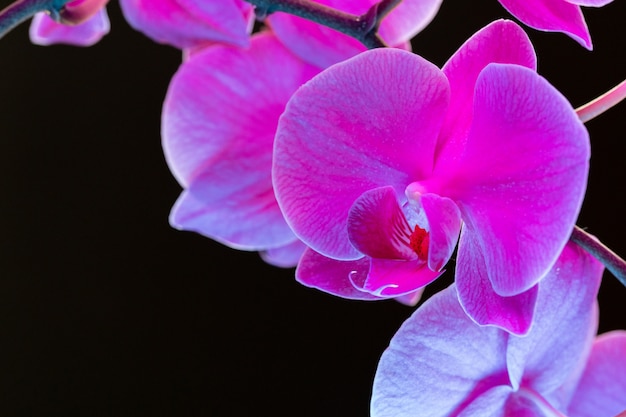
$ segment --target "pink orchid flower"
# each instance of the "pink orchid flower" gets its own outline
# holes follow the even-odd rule
[[[261,251],[264,260],[278,266],[295,266],[305,246],[295,236],[285,221],[275,199],[271,179],[271,165],[273,142],[278,119],[290,97],[297,88],[318,73],[319,69],[302,61],[286,49],[271,32],[252,35],[250,48],[245,49],[219,44],[192,53],[175,74],[168,89],[163,109],[162,128],[163,146],[167,162],[173,174],[184,189],[171,213],[170,222],[176,228],[193,231],[240,250]]]
[[[552,270],[539,285],[536,307],[536,319],[529,333],[522,338],[492,326],[480,326],[468,318],[458,300],[454,284],[430,298],[401,326],[380,359],[374,381],[371,405],[371,417],[444,417],[461,416],[484,417],[514,416],[537,417],[613,417],[626,409],[626,331],[614,331],[600,336],[594,340],[598,323],[597,294],[603,270],[599,263],[575,244],[568,244]]]
[[[252,6],[243,0],[120,0],[120,4],[124,17],[131,26],[156,42],[170,45],[180,49],[194,48],[215,42],[231,44],[244,47],[249,44],[249,37],[254,21],[254,14]]]
[[[163,145],[167,163],[184,190],[171,212],[170,223],[175,228],[197,232],[235,249],[259,251],[266,262],[281,267],[295,267],[306,247],[293,233],[285,221],[274,196],[271,178],[271,163],[274,138],[279,117],[289,99],[297,88],[320,72],[318,68],[304,62],[284,47],[272,32],[252,35],[250,48],[244,49],[217,44],[188,53],[185,60],[173,78],[168,90],[163,109],[162,128]],[[420,290],[396,298],[400,302],[413,305],[419,300]],[[380,298],[354,291],[359,299]]]
[[[589,31],[580,6],[589,7],[602,7],[612,2],[614,0],[499,0],[502,6],[521,21],[527,25],[533,28],[544,31],[565,33],[590,51],[592,48],[592,43]]]
[[[102,39],[110,30],[110,23],[105,6],[108,1],[100,0],[76,0],[66,4],[60,14],[62,21],[58,23],[45,13],[38,13],[33,17],[29,30],[29,34],[31,42],[38,45],[46,46],[54,44],[66,44],[76,46],[92,46]]]
[[[344,60],[366,50],[365,46],[355,39],[327,27],[302,18],[285,13],[277,12],[270,15],[267,20],[272,29],[284,44],[302,59],[323,68]],[[432,21],[440,7],[442,0],[404,0],[382,19],[378,32],[382,39],[389,45],[406,49],[410,49],[409,41]],[[344,12],[360,16],[380,0],[315,0],[316,2]]]
[[[280,119],[274,146],[273,179],[277,199],[289,225],[303,242],[321,255],[339,261],[367,260],[369,266],[352,269],[349,277],[337,275],[334,268],[308,275],[321,281],[308,284],[339,295],[348,278],[356,288],[380,297],[395,297],[413,292],[438,278],[453,252],[460,233],[456,267],[456,281],[464,308],[479,324],[494,324],[520,335],[530,329],[539,280],[549,271],[568,240],[582,204],[587,180],[590,153],[588,133],[568,101],[535,71],[535,54],[527,37],[520,27],[509,21],[496,21],[474,35],[455,53],[442,70],[413,53],[389,48],[372,50],[323,71],[294,94]]]

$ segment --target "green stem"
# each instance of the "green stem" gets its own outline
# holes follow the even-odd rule
[[[626,287],[626,262],[616,254],[594,237],[583,230],[576,225],[570,239],[588,252],[605,265],[605,267]]]
[[[58,19],[58,15],[63,6],[71,0],[18,0],[0,11],[0,39],[18,25],[32,17],[39,12],[46,12],[50,13],[52,17]]]
[[[257,17],[262,18],[274,12],[285,12],[323,25],[336,30],[354,38],[370,49],[387,46],[377,33],[380,22],[401,0],[384,0],[374,5],[365,13],[361,15],[354,15],[337,10],[309,0],[245,0],[255,6]]]

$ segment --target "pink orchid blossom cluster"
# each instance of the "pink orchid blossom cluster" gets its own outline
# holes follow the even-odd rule
[[[496,20],[476,32],[440,67],[411,52],[411,39],[435,18],[442,0],[402,0],[374,28],[387,47],[369,49],[354,38],[313,20],[270,9],[261,14],[257,2],[240,0],[119,0],[127,23],[150,38],[183,51],[182,65],[173,76],[163,104],[162,137],[166,162],[183,190],[169,215],[172,227],[199,233],[237,250],[258,251],[266,263],[295,270],[298,282],[339,297],[356,300],[395,300],[413,307],[419,303],[424,288],[448,270],[454,271],[455,283],[424,301],[402,325],[382,355],[374,381],[371,416],[531,416],[614,417],[626,411],[626,330],[596,336],[598,324],[597,294],[604,267],[570,239],[584,200],[590,164],[590,139],[582,119],[566,98],[537,71],[537,55],[524,28],[510,20]],[[580,7],[602,7],[610,0],[499,0],[506,10],[532,29],[563,32],[591,51],[593,44]],[[77,0],[67,3],[60,23],[38,14],[31,24],[31,39],[37,44],[66,43],[86,46],[95,43],[109,30],[104,1]],[[377,9],[375,0],[325,0],[316,2],[334,10],[358,16]]]

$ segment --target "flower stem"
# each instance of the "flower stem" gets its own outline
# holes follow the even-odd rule
[[[323,25],[336,30],[354,38],[370,49],[387,46],[377,33],[380,22],[401,0],[383,0],[375,4],[365,13],[361,15],[354,15],[337,10],[309,0],[245,0],[255,6],[255,11],[258,18],[263,18],[267,15],[277,11],[291,14]]]
[[[594,237],[577,226],[576,225],[570,239],[584,249],[604,264],[607,269],[626,287],[626,262],[616,254]]]
[[[576,112],[582,122],[587,122],[611,108],[626,98],[626,79],[619,84],[607,92],[586,104],[576,109]]]
[[[17,0],[0,11],[0,38],[1,38],[21,23],[32,17],[39,12],[48,12],[57,21],[60,9],[70,0]]]

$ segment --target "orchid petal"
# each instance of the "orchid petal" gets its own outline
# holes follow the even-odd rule
[[[308,248],[304,252],[296,270],[296,280],[305,286],[318,289],[327,293],[348,299],[361,300],[381,300],[382,298],[357,289],[352,283],[350,279],[350,275],[357,274],[365,277],[368,273],[370,263],[368,258],[364,257],[360,259],[352,261],[338,261],[324,256]]]
[[[173,208],[170,217],[170,224],[177,229],[193,231],[218,241],[230,247],[243,250],[261,250],[290,243],[295,240],[295,236],[285,221],[276,202],[269,177],[271,160],[271,154],[261,152],[253,155],[248,159],[235,155],[224,154],[221,160],[215,162],[211,169],[198,176],[180,196]]]
[[[174,227],[195,231],[235,248],[247,250],[262,250],[292,243],[296,238],[284,220],[274,196],[271,180],[271,164],[274,134],[278,118],[293,91],[318,71],[290,54],[269,32],[254,36],[251,49],[246,50],[224,46],[215,46],[193,54],[181,67],[173,79],[164,104],[162,134],[166,158],[172,171],[186,189],[177,202],[169,219]],[[248,75],[252,69],[258,75],[253,78]],[[276,58],[280,60],[282,67],[275,67]]]
[[[365,51],[366,47],[354,38],[322,25],[287,13],[277,12],[271,14],[267,20],[272,29],[286,46],[302,59],[321,68],[326,68],[331,65],[345,60]],[[393,9],[381,22],[378,32],[382,39],[390,45],[395,47],[403,44],[411,39],[433,19],[440,6],[442,0],[404,0]],[[374,0],[314,0],[318,3],[346,13],[361,15],[378,2]]]
[[[209,41],[224,42],[243,47],[248,46],[248,39],[253,21],[253,10],[250,4],[242,0],[201,1],[197,0],[120,0],[120,5],[125,18],[132,27],[149,37],[156,42],[168,44],[180,49],[195,47]]]
[[[459,209],[453,201],[445,197],[441,197],[435,194],[425,194],[420,197],[420,202],[428,220],[429,226],[429,238],[428,265],[431,270],[436,271],[440,271],[450,258],[456,246],[461,227],[461,218]]]
[[[597,329],[597,303],[596,299],[604,267],[583,249],[573,243],[569,243],[551,271],[540,283],[533,326],[529,334],[524,337],[510,337],[507,351],[507,360],[509,372],[514,387],[523,385],[531,387],[545,397],[558,388],[562,390],[564,385],[570,380],[576,380],[582,371]],[[560,392],[551,401],[554,406],[561,407],[571,392]]]
[[[105,35],[109,33],[110,29],[110,22],[105,8],[101,8],[97,13],[87,20],[80,24],[76,25],[69,25],[58,23],[53,20],[45,13],[37,13],[33,18],[29,30],[30,41],[34,44],[45,46],[55,44],[65,44],[77,46],[91,46],[97,43]]]
[[[362,290],[366,291],[378,296],[391,297],[396,297],[411,293],[426,286],[446,271],[433,271],[428,268],[423,260],[395,260],[372,258],[370,270],[367,279],[363,285]]]
[[[483,252],[490,280],[496,293],[506,296],[519,294],[535,285],[550,269],[568,240],[582,204],[588,175],[590,151],[588,133],[567,100],[546,81],[530,69],[514,65],[490,64],[483,70],[476,84],[475,113],[465,152],[456,166],[456,172],[449,177],[447,196],[456,201],[462,213],[463,220],[474,233]]]
[[[351,208],[348,217],[348,233],[351,243],[362,253],[375,258],[413,260],[417,259],[417,254],[409,247],[409,239],[412,231],[398,203],[396,193],[392,187],[387,186],[366,191],[355,202]]]
[[[567,1],[572,4],[573,4],[586,7],[602,7],[608,4],[613,2],[613,0],[565,0]]]
[[[495,328],[477,326],[465,313],[458,302],[455,289],[453,285],[431,297],[406,320],[394,336],[380,359],[374,380],[371,407],[371,417],[442,417],[459,413],[475,399],[497,386],[506,386],[508,382],[505,359],[507,334]]]
[[[194,53],[181,66],[170,83],[163,107],[162,128],[163,145],[166,159],[172,172],[182,186],[186,186],[205,169],[228,156],[233,159],[241,159],[241,170],[248,169],[261,173],[266,171],[266,176],[258,187],[267,191],[270,187],[270,163],[274,136],[279,117],[292,93],[302,84],[315,75],[318,70],[302,62],[290,53],[269,33],[262,33],[252,37],[250,49],[216,45]]]
[[[528,332],[532,324],[537,294],[537,285],[526,291],[514,296],[504,297],[495,293],[489,280],[483,252],[474,233],[465,226],[461,233],[457,258],[456,271],[456,281],[460,303],[469,316],[480,325],[494,325],[516,335],[523,335]]]
[[[585,20],[579,6],[566,1],[528,0],[499,0],[501,4],[506,10],[525,24],[537,30],[552,32],[562,32],[566,34],[588,49],[592,50],[592,44]]]
[[[585,369],[575,393],[569,406],[568,415],[572,417],[612,417],[622,412],[626,412],[626,330],[608,332],[598,336],[593,345],[592,350]]]
[[[475,84],[481,71],[490,63],[508,63],[521,65],[536,70],[536,56],[530,40],[521,27],[509,20],[497,20],[481,29],[469,38],[452,56],[444,66],[442,70],[450,82],[450,103],[437,148],[437,167],[444,172],[450,169],[456,162],[464,147],[473,117],[473,105]]]
[[[309,246],[327,256],[346,260],[359,258],[362,254],[350,244],[346,227],[349,209],[357,198],[367,190],[388,185],[402,191],[412,180],[424,178],[432,170],[434,145],[447,103],[447,80],[434,65],[411,53],[395,49],[381,48],[365,52],[349,60],[330,67],[301,88],[294,94],[280,120],[275,143],[273,177],[277,198],[285,215],[296,234]]]
[[[404,41],[412,39],[428,25],[433,20],[440,8],[443,0],[403,0],[386,16],[382,20],[378,32],[382,39],[390,45],[396,45]]]
[[[282,246],[267,249],[260,252],[261,258],[267,263],[277,267],[286,268],[295,267],[302,256],[306,247],[301,241],[296,239],[292,242]]]

